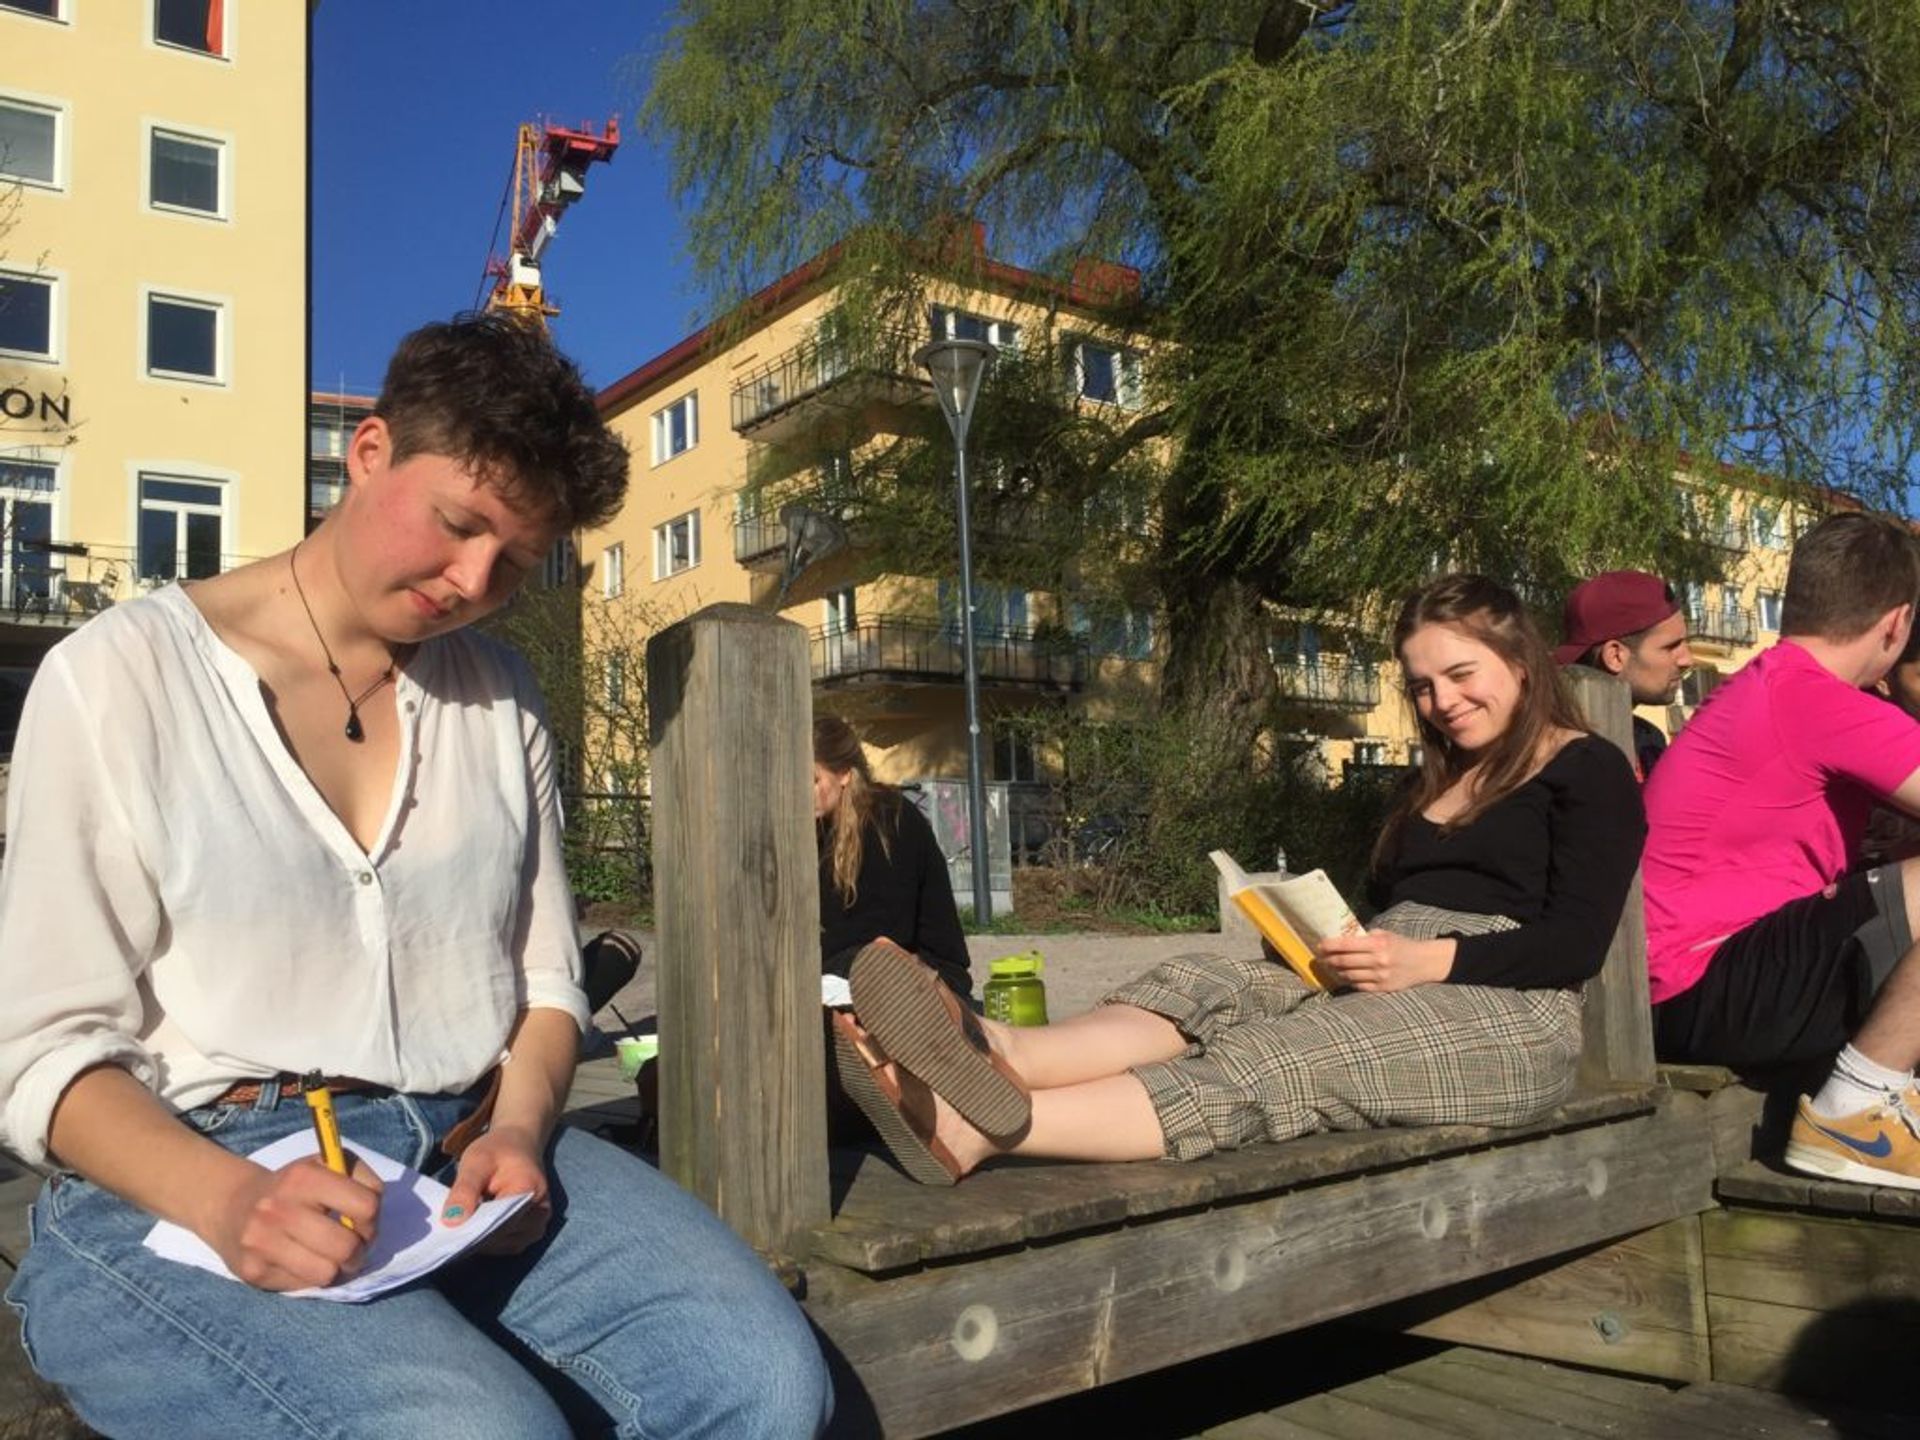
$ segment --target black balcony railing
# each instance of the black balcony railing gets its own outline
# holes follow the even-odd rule
[[[1689,637],[1727,645],[1753,644],[1756,639],[1757,628],[1753,611],[1745,606],[1715,606],[1687,607],[1686,614]]]
[[[1369,662],[1324,658],[1277,663],[1275,668],[1280,694],[1284,701],[1298,705],[1365,713],[1381,703],[1381,684],[1377,668]]]
[[[904,393],[930,392],[926,379],[916,373],[911,359],[917,336],[905,331],[885,330],[857,338],[821,333],[782,353],[737,383],[730,395],[730,421],[735,432],[748,433],[764,427],[814,396],[860,378],[877,379]]]
[[[0,617],[16,622],[76,626],[120,601],[134,598],[176,578],[196,578],[231,569],[256,557],[206,552],[141,557],[132,547],[78,542],[19,540],[0,553],[4,561],[5,596],[0,596]]]
[[[886,682],[958,682],[964,678],[963,634],[959,625],[887,616],[863,619],[845,630],[816,629],[811,638],[812,676],[817,683]],[[975,631],[977,672],[982,683],[1078,690],[1085,685],[1088,661],[1085,646],[1076,640],[1036,639],[1031,631]]]
[[[776,512],[763,512],[738,516],[734,525],[734,553],[736,562],[744,564],[769,556],[783,553],[787,543],[787,530]]]

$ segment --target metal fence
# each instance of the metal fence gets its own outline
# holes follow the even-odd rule
[[[812,677],[818,683],[876,680],[962,679],[964,675],[963,633],[960,625],[889,616],[863,618],[847,629],[816,629],[811,636]],[[1077,689],[1085,685],[1089,658],[1083,641],[1051,635],[1042,641],[1026,630],[975,630],[977,673],[983,682]]]
[[[1753,611],[1746,607],[1734,605],[1688,607],[1686,615],[1689,636],[1724,644],[1752,644],[1756,638],[1757,628]]]
[[[791,406],[849,376],[864,373],[898,378],[918,384],[910,360],[918,336],[903,330],[883,330],[867,336],[857,337],[820,333],[782,353],[741,380],[730,394],[730,423],[736,431],[749,430]]]
[[[1280,695],[1293,704],[1360,712],[1369,711],[1380,704],[1382,692],[1379,672],[1375,665],[1362,661],[1323,658],[1310,661],[1276,664],[1275,669]]]

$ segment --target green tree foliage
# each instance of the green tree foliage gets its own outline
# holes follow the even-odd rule
[[[584,595],[577,585],[564,585],[524,589],[511,605],[483,623],[486,630],[521,652],[534,672],[546,703],[565,809],[568,872],[578,898],[644,908],[650,905],[650,841],[644,797],[648,791],[649,723],[645,682],[645,640],[672,619],[630,591],[612,601]]]
[[[1618,562],[1701,576],[1716,562],[1672,501],[1675,469],[1727,462],[1791,486],[1838,485],[1879,503],[1900,498],[1911,475],[1920,383],[1920,8],[1874,0],[683,0],[646,108],[670,144],[698,260],[722,302],[838,242],[851,279],[883,292],[925,266],[954,215],[983,220],[997,252],[1064,276],[1085,256],[1127,260],[1147,275],[1133,323],[1156,340],[1145,408],[1096,434],[1057,425],[1011,443],[1035,485],[1077,487],[1070,512],[1110,474],[1152,477],[1155,547],[1141,576],[1172,621],[1167,700],[1239,713],[1253,732],[1273,690],[1261,651],[1264,602],[1354,608],[1444,564],[1482,567],[1551,594],[1577,574]]]

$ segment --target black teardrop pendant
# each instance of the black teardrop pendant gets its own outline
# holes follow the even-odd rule
[[[357,708],[350,706],[349,713],[344,730],[345,736],[350,742],[361,742],[364,738],[364,731],[357,713]]]

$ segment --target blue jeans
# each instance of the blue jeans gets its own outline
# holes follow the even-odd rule
[[[287,1298],[159,1258],[141,1246],[153,1217],[74,1175],[50,1179],[32,1210],[32,1243],[6,1298],[20,1312],[29,1359],[91,1425],[114,1437],[459,1437],[522,1440],[584,1433],[636,1437],[806,1437],[822,1431],[832,1407],[826,1368],[805,1318],[761,1260],[709,1211],[638,1158],[577,1131],[561,1129],[548,1152],[554,1215],[545,1239],[517,1257],[465,1256],[418,1283],[361,1305]],[[421,1169],[438,1162],[437,1139],[474,1104],[468,1097],[342,1094],[335,1102],[347,1137]],[[229,1151],[246,1154],[310,1123],[303,1103],[268,1086],[256,1104],[198,1109],[185,1119]]]

